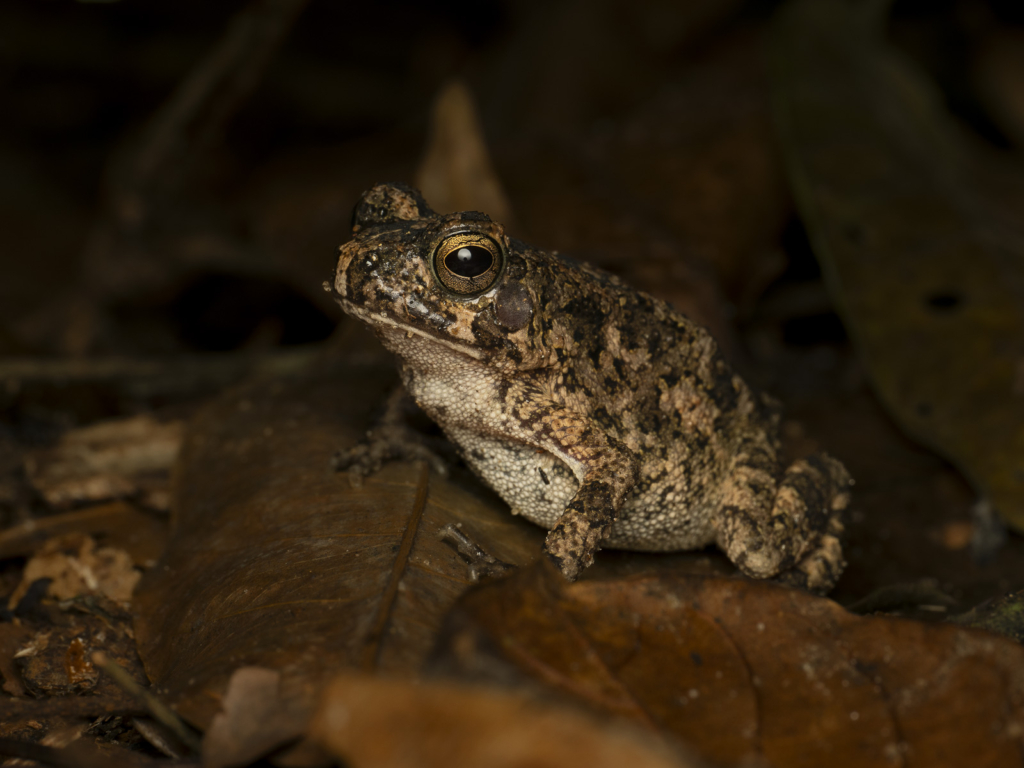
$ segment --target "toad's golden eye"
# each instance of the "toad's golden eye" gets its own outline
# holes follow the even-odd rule
[[[491,237],[477,233],[457,233],[449,236],[440,243],[434,253],[433,264],[435,273],[442,284],[451,291],[462,296],[472,296],[480,294],[492,287],[500,275],[504,262],[503,250]]]

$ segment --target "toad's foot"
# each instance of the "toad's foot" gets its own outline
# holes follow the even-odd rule
[[[603,537],[606,526],[595,526],[581,516],[565,515],[547,535],[544,546],[544,553],[559,569],[568,582],[575,582],[582,571],[594,563],[594,555],[599,548],[599,542]]]
[[[410,428],[390,428],[378,427],[368,432],[366,441],[346,450],[338,451],[332,458],[331,463],[335,471],[347,470],[349,480],[353,487],[361,486],[365,478],[377,472],[386,462],[401,460],[422,460],[427,462],[433,471],[443,477],[448,475],[447,466],[442,458],[421,442],[422,436]]]
[[[396,460],[425,461],[441,477],[447,476],[448,470],[445,461],[426,444],[427,437],[406,423],[406,415],[409,410],[411,401],[404,389],[398,388],[389,396],[384,412],[377,424],[367,432],[366,440],[351,448],[339,451],[332,457],[331,464],[335,471],[347,470],[350,483],[355,487],[361,486],[364,479],[380,470],[385,463]]]
[[[843,531],[842,516],[849,504],[852,480],[841,463],[829,456],[819,453],[797,461],[787,468],[771,497],[771,473],[768,467],[757,465],[757,453],[735,472],[727,494],[735,503],[724,508],[720,523],[718,543],[730,559],[745,573],[756,578],[776,578],[785,583],[819,593],[826,593],[839,578],[845,565],[840,540]]]
[[[778,581],[784,584],[800,588],[816,594],[826,594],[838,580],[845,567],[846,563],[843,557],[840,539],[834,535],[823,535],[818,546],[804,556],[791,568],[779,574]]]

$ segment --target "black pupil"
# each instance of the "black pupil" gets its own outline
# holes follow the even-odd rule
[[[453,274],[466,278],[472,278],[484,273],[490,268],[493,262],[493,255],[485,248],[480,246],[468,245],[454,250],[446,256],[444,261],[445,265]]]

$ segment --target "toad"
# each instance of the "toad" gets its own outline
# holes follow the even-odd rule
[[[840,537],[852,481],[841,462],[821,452],[783,466],[780,457],[780,412],[774,401],[753,391],[729,366],[709,333],[662,301],[632,288],[606,272],[510,238],[500,224],[477,212],[436,215],[416,190],[402,184],[381,184],[364,193],[353,214],[353,238],[341,248],[332,290],[345,312],[369,325],[398,360],[404,388],[454,443],[469,466],[509,504],[513,512],[549,529],[543,550],[569,581],[575,580],[601,547],[648,551],[690,550],[715,543],[742,572],[757,578],[773,577],[821,593],[831,588],[844,568]],[[359,475],[375,471],[384,457],[402,455],[408,446],[396,445],[382,451],[352,450],[342,463]]]

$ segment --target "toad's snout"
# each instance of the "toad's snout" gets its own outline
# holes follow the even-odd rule
[[[349,273],[358,260],[358,249],[353,247],[353,243],[349,243],[339,249],[339,259],[336,267],[333,285],[333,291],[336,298],[341,299],[353,300],[352,289],[353,281]],[[357,279],[356,284],[365,281]]]

